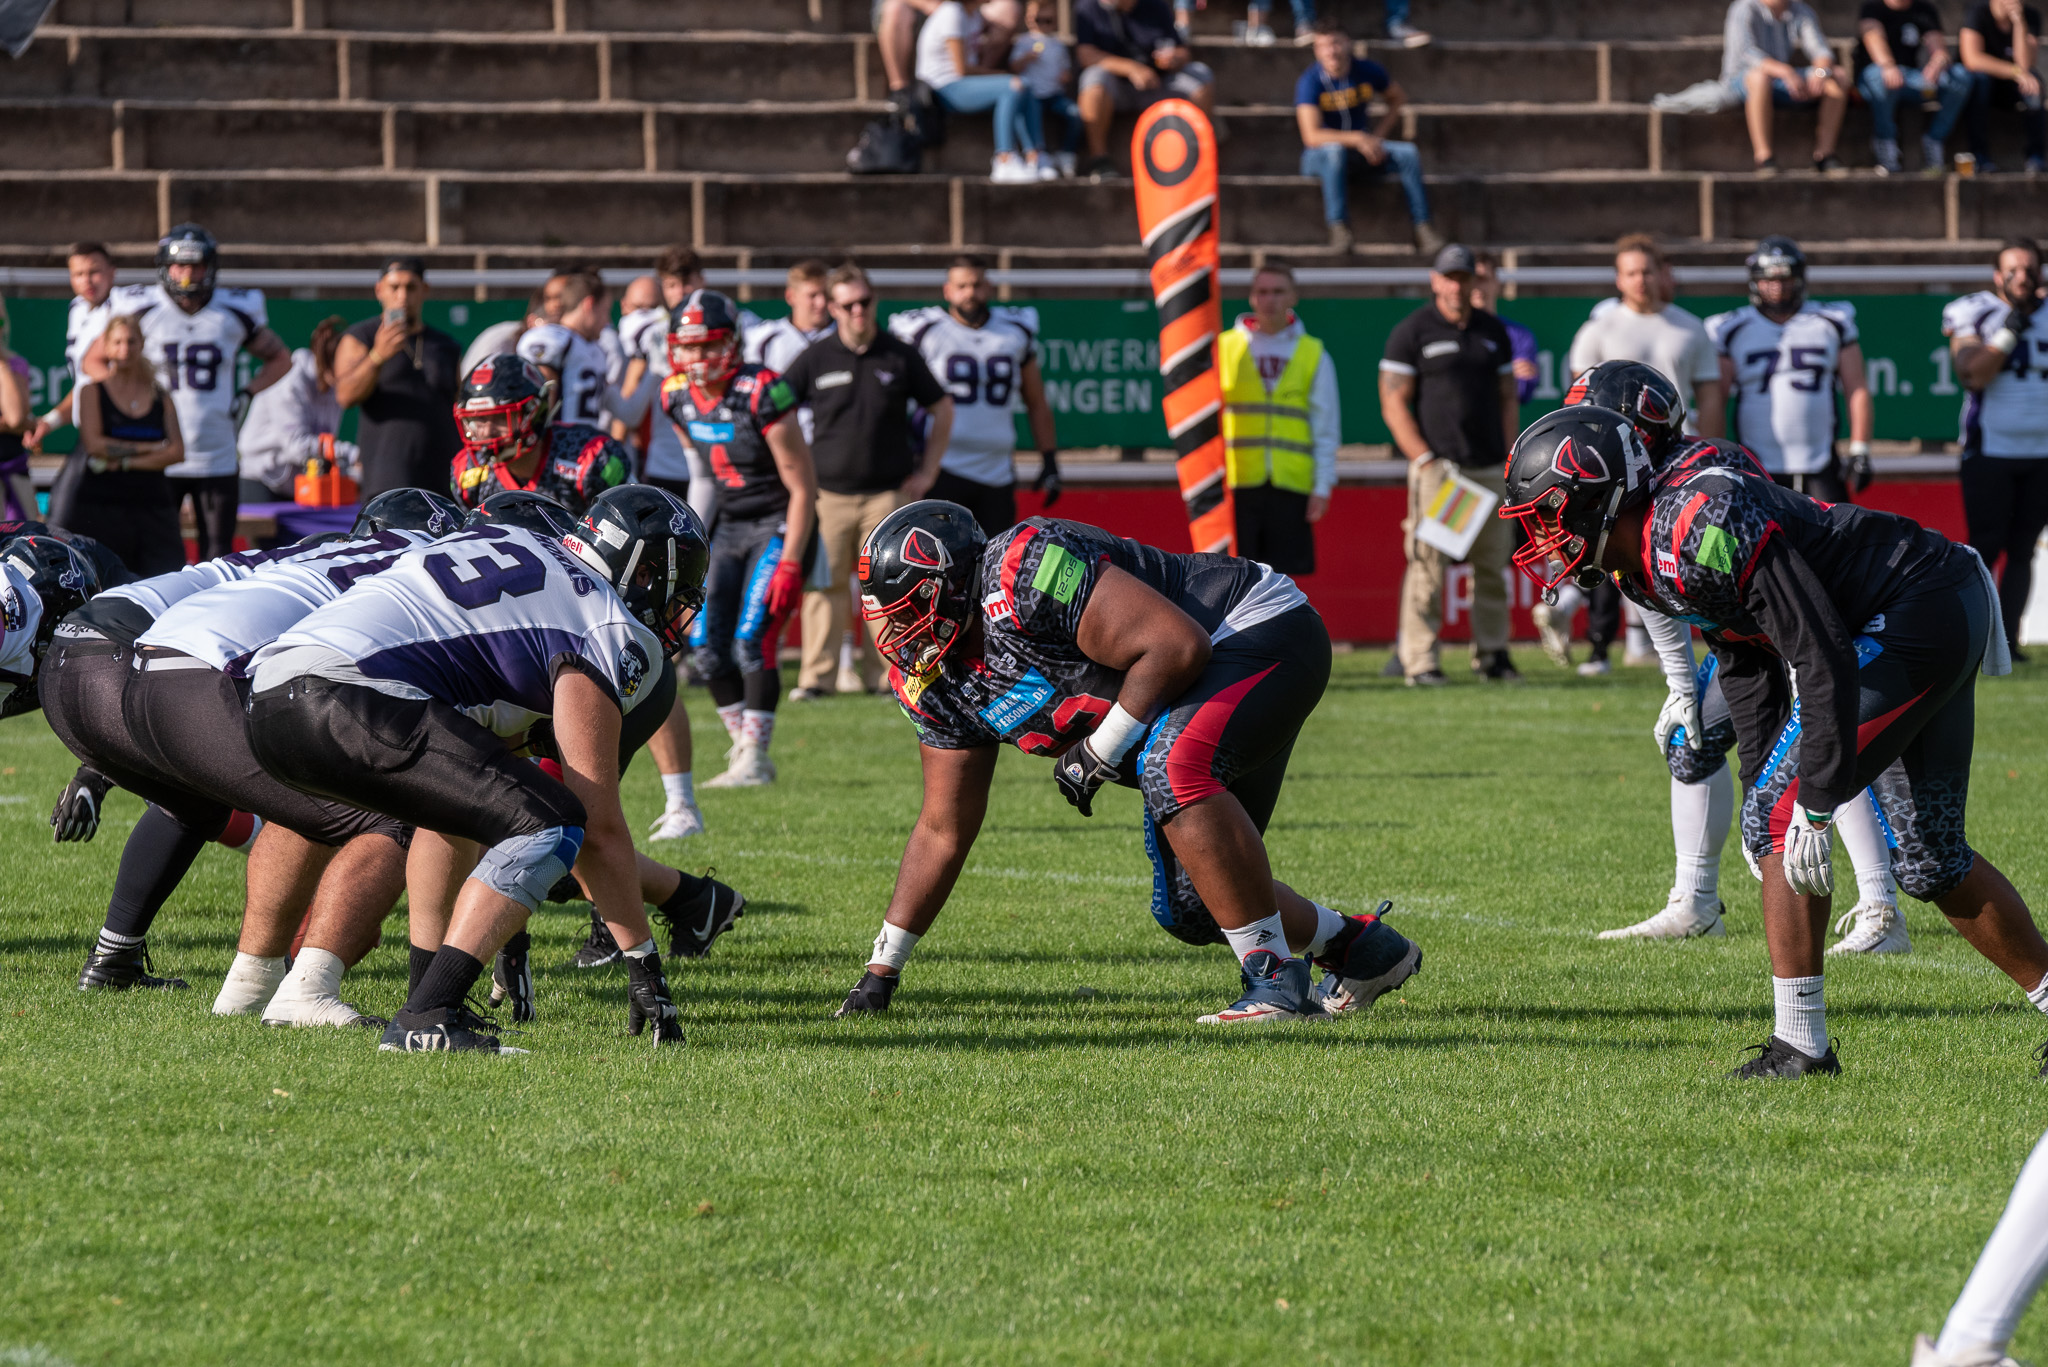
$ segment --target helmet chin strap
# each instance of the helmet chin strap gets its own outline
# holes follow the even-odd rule
[[[1618,483],[1611,492],[1602,519],[1601,528],[1589,561],[1582,568],[1604,576],[1605,572],[1602,566],[1605,550],[1612,531],[1618,520],[1620,500],[1624,491],[1622,484]]]

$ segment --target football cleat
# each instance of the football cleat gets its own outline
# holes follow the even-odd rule
[[[670,932],[669,953],[674,958],[704,957],[720,935],[728,931],[743,914],[746,899],[737,890],[710,877],[707,871],[704,887],[694,896],[678,905],[665,904],[655,909],[654,917],[665,925]]]
[[[1915,1336],[1909,1367],[2025,1367],[2025,1364],[1998,1349],[1986,1346],[1980,1349],[1974,1349],[1965,1357],[1950,1357],[1940,1353],[1935,1338],[1923,1333]]]
[[[841,1005],[833,1014],[834,1020],[851,1015],[879,1013],[888,1011],[893,994],[900,982],[900,975],[881,975],[869,970],[849,993]]]
[[[590,933],[573,958],[563,967],[575,969],[606,967],[618,963],[624,956],[608,927],[593,908]]]
[[[1368,1009],[1379,997],[1403,984],[1419,970],[1423,959],[1421,949],[1380,920],[1392,902],[1382,902],[1379,911],[1370,916],[1344,918],[1348,925],[1329,941],[1323,954],[1311,961],[1327,974],[1315,990],[1316,997],[1332,1015]]]
[[[357,1007],[334,996],[295,996],[288,999],[279,993],[263,1010],[261,1018],[264,1025],[276,1027],[385,1027],[389,1023],[386,1019],[363,1012]]]
[[[138,945],[105,953],[96,946],[89,952],[77,983],[80,991],[104,990],[123,991],[135,988],[185,990],[190,985],[183,979],[156,976],[145,944]]]
[[[653,1026],[650,1043],[655,1046],[685,1043],[676,1007],[671,999],[659,954],[627,959],[629,971],[628,1002],[629,1006],[628,1035],[637,1038]]]
[[[282,956],[267,958],[237,953],[211,1009],[215,1016],[259,1015],[281,986],[289,971],[289,960]]]
[[[50,818],[55,843],[91,841],[99,828],[105,795],[114,786],[111,780],[86,767],[80,767],[60,796]]]
[[[589,899],[572,873],[564,873],[549,890],[544,900],[551,903],[564,904],[581,901],[587,903]]]
[[[498,1036],[496,1023],[474,1011],[466,1003],[460,1006],[418,1011],[401,1010],[383,1031],[379,1047],[382,1052],[482,1052],[502,1054],[526,1054],[527,1050],[503,1045]]]
[[[764,786],[773,782],[776,775],[772,764],[758,746],[742,741],[731,748],[728,757],[728,767],[725,772],[705,781],[704,787],[719,789]]]
[[[530,933],[523,931],[511,937],[494,958],[489,1003],[494,1009],[509,999],[512,1019],[515,1023],[528,1023],[536,1018],[533,981],[530,958]]]
[[[1826,950],[1826,955],[1853,954],[1903,954],[1912,952],[1912,946],[1903,915],[1895,904],[1876,899],[1865,899],[1839,917],[1834,926],[1835,933],[1844,937]]]
[[[1286,1021],[1327,1022],[1333,1017],[1311,988],[1309,962],[1299,958],[1284,959],[1268,950],[1259,950],[1246,957],[1240,969],[1245,993],[1238,1001],[1216,1013],[1199,1017],[1198,1024],[1250,1024]]]
[[[1679,894],[1655,915],[1635,924],[1597,933],[1600,940],[1648,939],[1659,940],[1675,940],[1726,935],[1724,920],[1725,906],[1717,900],[1711,910],[1702,909],[1691,895]]]
[[[1749,1046],[1758,1055],[1727,1075],[1732,1079],[1743,1080],[1765,1078],[1797,1078],[1812,1074],[1838,1075],[1841,1071],[1832,1041],[1823,1057],[1813,1058],[1773,1034],[1764,1044]]]
[[[651,825],[648,838],[652,841],[679,840],[703,833],[706,829],[705,822],[700,810],[692,803],[687,802],[681,805],[667,807],[661,816]]]

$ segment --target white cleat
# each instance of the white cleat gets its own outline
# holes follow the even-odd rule
[[[669,806],[650,827],[649,836],[650,841],[678,840],[703,833],[706,828],[704,819],[699,809],[692,803],[685,803],[679,806]]]
[[[276,1027],[312,1027],[317,1026],[382,1028],[389,1022],[366,1013],[334,996],[294,996],[287,999],[280,993],[263,1009],[262,1020],[265,1025]]]
[[[253,1015],[261,1013],[276,993],[289,970],[286,958],[265,959],[238,953],[212,1007],[212,1014],[219,1016]]]
[[[1986,1346],[1955,1357],[1944,1355],[1939,1351],[1933,1338],[1923,1333],[1915,1336],[1909,1367],[2027,1367],[2024,1363],[1997,1349]]]
[[[1903,954],[1912,952],[1912,946],[1903,915],[1893,903],[1866,899],[1838,918],[1834,926],[1835,932],[1844,937],[1825,951],[1830,956],[1841,954]]]
[[[1561,668],[1571,669],[1569,619],[1556,608],[1539,600],[1531,609],[1532,620],[1538,629],[1542,648],[1545,655]]]
[[[720,789],[764,786],[773,782],[775,777],[773,766],[755,746],[743,742],[734,746],[728,756],[728,768],[725,772],[706,781],[704,787]]]
[[[1645,939],[1662,940],[1679,940],[1692,938],[1725,936],[1726,932],[1723,920],[1724,906],[1717,900],[1711,908],[1702,908],[1689,896],[1670,901],[1664,909],[1647,919],[1636,924],[1599,933],[1597,939],[1604,940]]]

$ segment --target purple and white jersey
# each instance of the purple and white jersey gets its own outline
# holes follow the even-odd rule
[[[1982,391],[1966,391],[1961,423],[1964,454],[2006,458],[2037,459],[2048,455],[2048,308],[2032,314],[2011,355]],[[1943,335],[1985,343],[2010,321],[2010,307],[1995,292],[1983,291],[1952,301],[1943,311]]]
[[[554,680],[563,667],[579,668],[598,681],[628,714],[651,693],[662,650],[656,634],[631,616],[614,591],[557,542],[514,527],[485,527],[456,534],[400,555],[395,562],[258,651],[248,671],[259,694],[304,675],[357,684],[398,697],[441,700],[500,736],[516,736],[552,713]]]
[[[294,544],[270,550],[239,552],[186,566],[171,572],[105,590],[92,600],[108,607],[114,599],[134,602],[154,620],[187,597],[253,576],[262,566],[308,554],[327,551],[327,547],[310,548]]]
[[[251,577],[193,594],[165,610],[135,644],[179,651],[221,671],[236,672],[258,649],[281,636],[314,611],[338,599],[353,584],[388,567],[405,551],[434,539],[423,532],[387,530],[359,540],[331,543],[303,556],[258,566]]]
[[[37,668],[34,646],[43,611],[41,599],[23,575],[11,565],[0,564],[0,704],[4,704],[17,688],[35,675]]]

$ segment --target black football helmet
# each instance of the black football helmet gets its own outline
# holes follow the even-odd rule
[[[1587,370],[1573,380],[1564,398],[1567,405],[1589,404],[1628,416],[1642,436],[1654,466],[1660,466],[1685,438],[1686,405],[1675,384],[1653,367],[1639,362],[1609,360]]]
[[[668,341],[671,372],[685,375],[697,385],[716,384],[729,376],[740,366],[742,341],[738,306],[727,296],[715,290],[700,288],[691,292],[670,314]],[[699,355],[685,359],[684,347],[705,348]]]
[[[1619,515],[1647,501],[1653,472],[1646,446],[1634,423],[1620,413],[1586,404],[1563,408],[1535,421],[1518,437],[1506,468],[1506,498],[1498,516],[1520,521],[1527,540],[1513,555],[1513,564],[1539,586],[1547,603],[1555,601],[1557,587],[1568,579],[1586,589],[1597,585],[1606,573],[1599,565],[1606,541]]]
[[[293,544],[295,549],[310,550],[333,544],[343,543],[356,539],[351,532],[337,531],[327,531],[308,535]]]
[[[39,659],[63,617],[87,603],[101,588],[100,577],[91,559],[77,548],[52,534],[19,535],[0,547],[0,563],[20,574],[37,596],[41,608],[34,649]],[[0,624],[9,632],[21,630],[26,622],[26,606],[0,590]]]
[[[402,488],[385,491],[362,506],[349,533],[353,537],[363,537],[387,530],[404,530],[422,532],[437,538],[460,530],[464,521],[464,509],[450,497],[423,489]]]
[[[463,380],[454,410],[464,449],[490,464],[515,461],[540,448],[555,401],[554,387],[537,365],[515,354],[501,353],[482,357]]]
[[[509,526],[522,528],[541,536],[556,540],[574,534],[579,524],[568,508],[553,498],[534,491],[501,489],[486,496],[478,507],[470,511],[464,523],[465,529],[492,526]]]
[[[629,612],[658,635],[670,655],[682,649],[692,616],[702,607],[709,562],[708,536],[699,518],[681,498],[654,486],[631,483],[608,490],[594,499],[584,519],[562,543],[617,591]]]
[[[197,223],[185,222],[174,227],[158,242],[155,259],[158,280],[163,289],[174,298],[205,303],[214,292],[218,273],[218,245],[213,236]],[[173,265],[191,265],[200,267],[200,272],[190,285],[174,285],[169,271]]]
[[[930,672],[966,631],[976,610],[980,562],[988,538],[967,508],[948,501],[927,499],[906,505],[885,517],[865,540],[856,566],[864,617],[872,625],[878,650],[906,673]]]
[[[1788,282],[1788,295],[1779,307],[1796,311],[1805,300],[1807,283],[1807,260],[1797,242],[1786,236],[1774,235],[1763,238],[1745,261],[1749,284],[1749,301],[1760,309],[1766,307],[1758,286],[1765,280],[1783,280]]]

